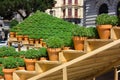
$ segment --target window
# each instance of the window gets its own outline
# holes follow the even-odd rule
[[[69,5],[72,4],[72,0],[68,0],[68,3]]]
[[[75,9],[75,16],[77,19],[78,15],[78,9]]]
[[[63,18],[65,18],[65,8],[63,11]]]
[[[68,10],[68,17],[72,17],[72,9],[70,7]]]
[[[73,3],[78,4],[78,0],[74,0],[76,1]]]
[[[65,0],[63,0],[63,4],[65,5],[66,4]]]
[[[108,8],[107,4],[102,4],[99,9],[99,13],[97,14],[108,13]]]

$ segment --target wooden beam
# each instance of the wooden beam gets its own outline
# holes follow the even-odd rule
[[[20,80],[20,78],[16,72],[13,72],[13,80]]]
[[[95,55],[108,49],[115,46],[116,45],[120,44],[120,39],[118,40],[116,40],[99,48],[94,50],[94,51],[88,53],[83,55],[68,62],[56,67],[45,72],[35,76],[27,80],[34,80],[39,79],[48,75],[59,70],[64,68],[65,67],[69,66],[78,62],[86,59]]]
[[[116,66],[114,69],[114,80],[118,80],[118,74]]]
[[[68,80],[67,75],[67,67],[63,68],[63,80]]]
[[[18,43],[18,51],[21,51],[21,45],[22,44]]]
[[[95,76],[94,78],[93,76],[93,80],[96,80]]]
[[[111,38],[114,39],[120,39],[120,28],[118,27],[113,27],[111,30]]]

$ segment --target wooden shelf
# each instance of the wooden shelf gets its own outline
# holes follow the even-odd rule
[[[111,42],[113,42],[113,40],[111,39],[106,40],[108,39],[87,39],[85,42],[85,51],[86,53],[101,47]]]
[[[67,62],[71,60],[76,58],[85,54],[85,52],[78,50],[63,50],[63,51],[59,53],[59,61],[63,62]]]
[[[38,74],[41,74],[36,72],[37,71],[32,71],[20,70],[16,70],[13,74],[13,78],[14,76],[13,80],[27,80],[27,79],[32,77]]]
[[[46,71],[59,65],[62,64],[61,62],[57,61],[50,61],[44,60],[46,61],[37,61],[35,65],[35,67],[36,71],[41,73]]]

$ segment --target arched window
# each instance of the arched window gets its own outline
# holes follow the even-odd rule
[[[100,6],[98,15],[104,13],[108,13],[108,8],[107,4],[103,3],[105,4],[103,4]]]
[[[120,1],[117,6],[117,16],[119,16],[120,18]]]

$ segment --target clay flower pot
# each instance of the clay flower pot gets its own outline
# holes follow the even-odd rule
[[[83,50],[84,48],[84,40],[88,39],[86,38],[88,37],[82,37],[74,36],[73,39],[74,46],[75,50]]]
[[[13,80],[13,72],[16,70],[14,69],[3,69],[4,76],[5,80]]]
[[[24,59],[26,65],[26,69],[29,71],[34,71],[35,69],[35,65],[36,59]]]
[[[112,25],[98,25],[97,28],[100,39],[109,39],[110,37],[110,30],[112,27]]]
[[[59,59],[59,53],[61,50],[61,48],[47,48],[49,59],[49,60],[54,61],[58,61]]]
[[[14,32],[10,32],[10,38],[12,38],[16,37],[16,33]]]

